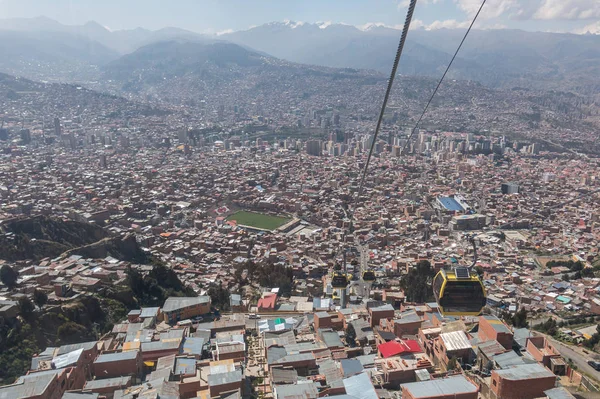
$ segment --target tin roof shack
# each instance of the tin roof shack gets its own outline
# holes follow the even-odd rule
[[[402,399],[478,399],[478,387],[471,382],[462,375],[457,375],[442,379],[437,379],[419,382],[408,383],[402,385]]]
[[[172,325],[179,321],[210,313],[211,302],[209,296],[200,296],[196,297],[168,297],[162,308],[162,313],[163,311],[165,321]]]
[[[220,395],[226,392],[229,392],[243,388],[242,387],[242,372],[239,370],[232,371],[223,373],[211,374],[208,377],[208,381],[209,389],[211,397],[215,397]]]
[[[550,369],[555,375],[564,375],[566,369],[566,365],[560,354],[543,335],[536,337],[528,337],[526,347],[528,352],[533,358],[544,366]]]
[[[118,390],[127,388],[132,385],[132,379],[129,375],[125,377],[121,377],[102,379],[94,380],[86,382],[84,387],[84,391],[90,391],[88,392],[98,393],[104,396],[108,399],[113,398],[114,392]]]
[[[434,339],[434,355],[440,365],[446,369],[449,361],[453,357],[463,364],[466,363],[470,363],[470,360],[474,357],[472,346],[465,332],[463,331],[455,331],[453,332],[443,333]]]
[[[102,354],[97,357],[93,364],[94,374],[99,379],[123,376],[129,376],[136,377],[141,376],[142,368],[142,358],[140,352],[136,350],[132,350],[132,351]]]
[[[544,391],[554,388],[556,381],[556,376],[549,370],[539,364],[526,364],[524,365],[519,365],[504,369],[492,371],[490,386],[491,390],[495,393],[498,398],[509,399],[531,399],[545,396]]]
[[[479,317],[479,337],[481,341],[495,340],[499,342],[504,348],[509,350],[512,349],[513,343],[513,334],[507,325],[501,320],[495,316],[491,315],[484,315]]]

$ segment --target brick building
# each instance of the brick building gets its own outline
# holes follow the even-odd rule
[[[513,334],[509,327],[501,320],[495,316],[491,315],[484,315],[479,317],[479,330],[478,332],[480,340],[484,342],[490,340],[496,340],[506,349],[511,349],[513,345]]]
[[[369,314],[371,323],[371,327],[375,327],[379,325],[381,319],[394,318],[394,309],[391,305],[387,304],[381,306],[369,308]]]
[[[492,371],[490,386],[491,390],[495,393],[498,398],[507,399],[531,399],[545,396],[544,391],[554,388],[556,383],[556,377],[551,371],[539,364],[526,364],[514,366],[509,368]]]
[[[326,312],[315,312],[314,317],[314,327],[315,331],[322,328],[331,328],[332,324],[332,316],[330,315]]]
[[[164,319],[170,324],[174,324],[179,321],[210,313],[211,304],[210,297],[206,296],[199,296],[197,297],[169,297],[165,302],[162,309],[164,315]]]
[[[121,352],[105,354],[102,354],[97,357],[93,364],[94,373],[98,379],[125,376],[131,376],[133,377],[141,375],[142,367],[142,359],[139,351],[129,351],[125,352]]]
[[[550,369],[555,375],[564,375],[566,370],[566,365],[560,354],[544,336],[540,336],[538,337],[528,337],[526,341],[526,350],[533,358],[544,366]]]
[[[242,372],[238,370],[228,372],[215,374],[210,374],[208,377],[208,382],[210,394],[211,397],[216,397],[222,394],[222,393],[234,391],[242,388]]]

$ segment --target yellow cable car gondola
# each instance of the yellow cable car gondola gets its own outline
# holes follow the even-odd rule
[[[368,271],[363,272],[362,276],[362,280],[366,282],[372,282],[376,280],[376,277],[374,272],[370,270],[366,270]]]
[[[349,282],[346,274],[342,272],[338,271],[333,273],[331,280],[331,286],[334,288],[345,288],[348,286]]]
[[[484,286],[478,275],[474,272],[470,272],[467,267],[458,267],[452,270],[440,270],[434,278],[433,283],[433,289],[436,301],[442,314],[450,316],[475,316],[481,313],[486,304],[486,294]]]

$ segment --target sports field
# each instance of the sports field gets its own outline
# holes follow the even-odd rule
[[[248,226],[266,230],[274,230],[290,221],[291,219],[285,217],[273,216],[259,213],[243,211],[239,211],[227,217],[227,220],[234,220],[240,225]]]

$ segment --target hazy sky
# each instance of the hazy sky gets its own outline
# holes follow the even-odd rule
[[[400,25],[404,20],[408,0],[0,0],[0,18],[47,16],[65,24],[80,24],[93,20],[113,30],[140,27],[155,29],[170,26],[178,27],[202,33],[215,33],[230,30],[241,30],[268,22],[288,20],[308,22],[329,21],[336,23],[340,22],[360,26],[372,23],[380,23],[390,26]],[[530,30],[583,33],[588,31],[600,34],[600,0],[488,0],[480,19],[480,27],[515,28]],[[481,0],[419,0],[415,14],[415,26],[431,28],[464,26],[479,6]]]

